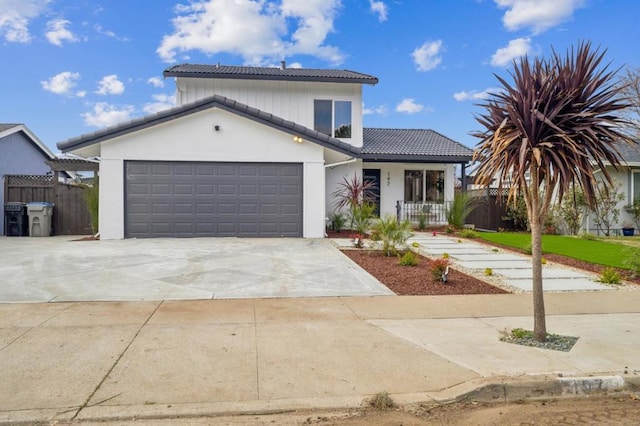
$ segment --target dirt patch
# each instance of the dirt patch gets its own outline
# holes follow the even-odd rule
[[[463,273],[450,267],[447,283],[433,281],[431,271],[433,261],[423,256],[419,256],[418,266],[403,266],[399,264],[397,257],[386,257],[379,251],[353,250],[342,250],[346,255],[376,278],[395,293],[399,295],[450,295],[473,294],[503,294],[508,292],[487,283],[479,279]]]

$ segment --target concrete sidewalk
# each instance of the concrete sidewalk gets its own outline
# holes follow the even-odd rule
[[[611,291],[546,294],[549,332],[580,337],[577,344],[569,353],[518,346],[498,341],[502,329],[532,326],[530,294],[417,297],[373,297],[78,303],[0,304],[0,422],[54,421],[199,415],[311,408],[356,407],[373,394],[386,391],[399,403],[445,401],[492,384],[491,393],[506,399],[506,384],[517,383],[520,397],[544,394],[547,385],[586,376],[606,376],[599,383],[614,390],[625,384],[636,382],[640,374],[640,292]]]

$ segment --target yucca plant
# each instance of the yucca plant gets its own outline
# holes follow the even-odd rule
[[[481,104],[487,110],[476,118],[484,130],[473,134],[480,139],[473,156],[479,164],[477,171],[479,183],[486,185],[495,178],[501,195],[504,182],[510,182],[508,189],[508,201],[513,203],[518,193],[522,193],[526,204],[532,239],[534,337],[539,341],[544,341],[547,335],[543,293],[541,236],[544,222],[556,193],[559,203],[574,183],[581,187],[587,206],[594,207],[597,194],[596,170],[600,172],[607,184],[612,185],[612,178],[606,167],[610,165],[617,169],[622,160],[617,144],[635,143],[621,128],[628,123],[619,114],[630,105],[620,95],[622,87],[615,82],[615,72],[608,71],[608,66],[600,67],[605,54],[587,42],[569,50],[564,58],[554,50],[549,59],[523,57],[513,63],[512,84],[496,75],[502,87]]]

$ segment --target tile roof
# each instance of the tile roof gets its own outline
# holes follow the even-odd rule
[[[360,150],[343,141],[318,132],[301,125],[236,101],[220,95],[215,95],[195,102],[172,108],[161,112],[136,119],[94,132],[82,135],[57,144],[58,149],[63,152],[67,152],[96,144],[120,136],[211,108],[217,107],[293,135],[302,137],[307,140],[348,155],[358,155]]]
[[[637,164],[640,163],[640,141],[636,141],[636,145],[635,146],[628,144],[622,144],[617,147],[621,155],[625,162]]]
[[[256,67],[200,64],[179,64],[166,69],[163,73],[164,77],[211,78],[266,80],[301,81],[322,82],[351,83],[369,84],[374,85],[378,83],[378,79],[373,76],[349,70],[292,68],[280,67]]]
[[[364,139],[361,157],[366,160],[386,161],[413,161],[418,160],[424,162],[466,162],[471,160],[473,153],[471,149],[435,131],[427,129],[396,129],[374,128],[364,128]]]

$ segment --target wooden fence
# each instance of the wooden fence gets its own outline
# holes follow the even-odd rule
[[[48,202],[54,204],[52,220],[52,235],[92,235],[90,216],[86,204],[83,187],[79,186],[59,183],[53,175],[6,175],[5,180],[5,203],[10,202]]]
[[[489,188],[481,190],[470,190],[469,193],[474,196],[474,209],[467,218],[466,223],[473,224],[476,229],[491,230],[496,231],[500,229],[511,229],[513,226],[511,222],[503,219],[506,213],[506,196],[501,199],[498,196],[497,189],[493,188]]]

